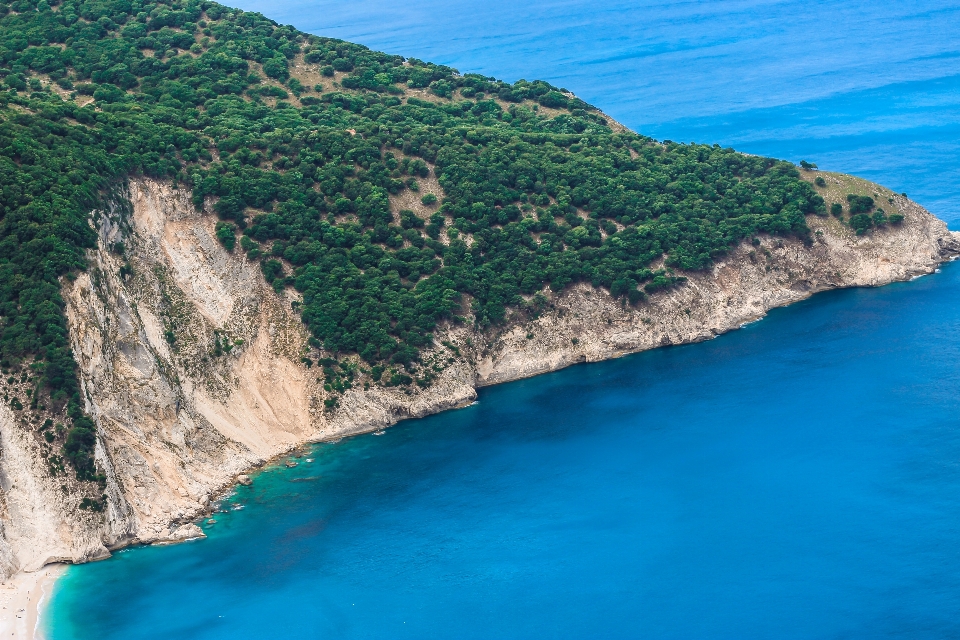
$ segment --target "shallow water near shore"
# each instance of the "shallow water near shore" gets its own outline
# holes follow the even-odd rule
[[[960,267],[950,263],[938,274],[881,288],[826,292],[709,342],[648,352],[482,390],[474,406],[311,449],[295,468],[271,467],[237,490],[203,540],[178,546],[129,549],[104,562],[70,568],[58,583],[44,621],[51,639],[112,638],[782,637],[953,637],[960,633]],[[571,90],[631,127],[659,138],[713,142],[873,178],[915,199],[960,228],[960,75],[950,75],[960,54],[960,9],[945,2],[876,3],[744,1],[714,2],[547,2],[529,6],[493,0],[480,9],[460,0],[411,4],[248,0],[239,5],[310,31],[509,79],[543,77]]]

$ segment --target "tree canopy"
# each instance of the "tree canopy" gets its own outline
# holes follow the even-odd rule
[[[80,473],[92,473],[90,424],[82,415],[75,364],[70,351],[59,279],[85,267],[85,253],[97,240],[86,219],[113,185],[134,174],[168,179],[192,191],[197,206],[212,197],[220,219],[216,235],[228,250],[246,252],[278,291],[291,286],[304,296],[299,310],[316,346],[334,354],[355,353],[374,366],[415,362],[441,320],[466,321],[458,313],[468,296],[473,321],[481,328],[504,321],[508,309],[530,309],[546,286],[556,293],[575,281],[589,281],[634,305],[683,280],[672,271],[705,269],[743,239],[758,233],[809,236],[805,215],[827,213],[823,201],[792,164],[709,145],[661,142],[618,128],[590,105],[543,81],[507,82],[304,33],[254,14],[199,0],[18,0],[0,6],[0,359],[5,369],[31,361],[53,403],[66,406],[76,425],[66,450]],[[436,177],[443,192],[419,197],[430,216],[395,210],[390,198]]]

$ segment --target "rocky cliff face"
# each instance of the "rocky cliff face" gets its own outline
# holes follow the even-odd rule
[[[133,543],[170,542],[203,535],[190,521],[207,511],[212,496],[233,484],[238,474],[306,443],[382,428],[404,418],[422,416],[471,403],[477,387],[522,378],[580,362],[600,360],[663,345],[704,340],[762,316],[767,311],[829,288],[879,285],[933,271],[939,263],[960,253],[958,236],[916,204],[887,192],[905,222],[859,237],[834,218],[810,219],[816,241],[809,247],[796,240],[765,238],[740,246],[707,273],[688,274],[688,282],[633,308],[584,283],[553,296],[537,318],[518,314],[502,328],[481,333],[462,325],[440,328],[436,347],[423,358],[436,377],[429,387],[383,387],[361,373],[330,409],[323,402],[334,398],[302,358],[316,359],[288,294],[278,295],[265,283],[257,265],[225,250],[215,239],[215,215],[194,209],[188,192],[150,180],[134,180],[115,206],[93,216],[101,241],[91,256],[91,269],[63,286],[74,352],[80,367],[86,407],[98,424],[97,462],[107,475],[103,512],[80,509],[78,494],[90,490],[51,467],[50,455],[27,416],[0,403],[0,523],[0,575],[36,569],[53,560],[80,562],[108,556],[109,550]]]
[[[702,341],[762,317],[769,309],[790,304],[827,289],[860,286],[877,286],[931,272],[942,262],[960,254],[960,233],[948,232],[945,224],[915,203],[893,194],[894,205],[905,217],[903,225],[878,229],[861,237],[834,218],[807,218],[815,240],[809,248],[797,239],[761,238],[759,245],[744,243],[718,262],[710,272],[689,274],[686,285],[654,296],[636,308],[626,307],[607,293],[584,284],[573,286],[555,301],[555,310],[532,322],[510,328],[485,342],[486,348],[477,363],[477,385],[494,384],[549,371],[578,362],[593,362],[660,346]]]

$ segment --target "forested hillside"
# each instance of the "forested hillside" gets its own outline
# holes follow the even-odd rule
[[[791,164],[707,145],[663,143],[620,129],[593,108],[563,90],[540,81],[508,83],[313,35],[210,2],[75,1],[21,0],[0,6],[0,359],[4,371],[28,374],[34,406],[67,412],[74,425],[59,437],[81,478],[92,478],[93,423],[84,415],[64,317],[59,280],[85,268],[85,251],[97,243],[88,215],[129,174],[165,178],[192,190],[197,207],[210,197],[222,219],[217,235],[226,248],[256,260],[277,291],[290,286],[303,295],[298,308],[317,346],[336,358],[356,353],[377,372],[386,364],[410,367],[442,319],[485,327],[504,322],[507,313],[536,314],[549,296],[575,281],[590,281],[632,305],[683,281],[679,271],[703,269],[742,240],[760,232],[807,237],[806,214],[826,215],[825,203]],[[417,210],[396,210],[390,197],[416,193]]]

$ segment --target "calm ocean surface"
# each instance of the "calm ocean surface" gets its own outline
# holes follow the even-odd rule
[[[266,470],[238,491],[203,542],[124,551],[105,562],[72,568],[58,585],[44,621],[53,640],[169,638],[802,638],[960,638],[960,264],[951,264],[939,274],[878,289],[827,292],[708,343],[654,351],[483,390],[477,405],[314,449],[314,463]],[[249,0],[238,4],[307,30],[510,80],[544,78],[571,90],[634,129],[659,138],[720,144],[860,175],[905,192],[960,229],[960,6],[957,2],[573,1],[531,3],[451,0],[339,2]]]

